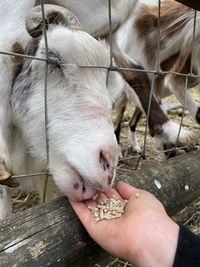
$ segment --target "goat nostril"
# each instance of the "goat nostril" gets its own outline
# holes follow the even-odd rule
[[[100,164],[102,167],[105,172],[108,168],[109,169],[110,166],[108,161],[104,155],[102,151],[100,153],[99,160]]]
[[[80,186],[79,183],[75,183],[74,185],[74,189],[77,190],[78,190]]]

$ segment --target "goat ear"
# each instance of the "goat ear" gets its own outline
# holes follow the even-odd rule
[[[64,25],[70,29],[73,30],[78,30],[80,29],[80,25],[78,20],[73,13],[72,13],[68,10],[62,7],[55,5],[50,5],[46,4],[45,6],[44,4],[44,13],[47,29],[49,24],[60,24]],[[34,38],[36,38],[42,35],[43,31],[43,24],[42,7],[40,6],[36,6],[27,14],[25,22],[26,24],[26,28],[29,34]]]

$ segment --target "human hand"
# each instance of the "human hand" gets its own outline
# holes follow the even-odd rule
[[[126,206],[125,211],[121,218],[110,220],[104,220],[96,223],[93,215],[87,206],[89,205],[96,206],[96,201],[78,202],[70,202],[73,208],[90,235],[98,244],[112,255],[129,261],[139,267],[171,267],[173,264],[178,240],[179,226],[168,217],[162,204],[150,193],[146,191],[137,189],[123,182],[119,182],[117,185],[116,190],[110,188],[105,192],[100,194],[98,200],[110,197],[114,195],[119,199],[123,200],[128,199],[128,203]]]

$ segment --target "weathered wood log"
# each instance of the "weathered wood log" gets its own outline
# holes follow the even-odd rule
[[[187,6],[200,11],[200,1],[196,0],[176,0],[176,1],[181,3]]]
[[[126,173],[119,171],[117,180],[127,180],[131,185],[147,190],[151,192],[162,202],[166,209],[169,215],[173,215],[182,209],[197,198],[200,194],[200,150],[196,150],[189,153],[184,154],[180,156],[161,162],[154,160],[147,160],[143,161],[142,165],[139,170],[135,171],[131,170],[126,171]]]
[[[0,222],[0,267],[24,267],[61,266],[67,266],[80,267],[89,266],[106,255],[106,253],[92,240],[90,238],[74,213],[65,197],[62,197],[48,204],[43,204],[37,207],[19,213],[6,220]]]
[[[17,214],[6,220],[0,222],[0,267],[7,267],[13,266],[17,267],[62,266],[68,266],[79,267],[90,266],[107,254],[102,250],[91,240],[75,215],[65,197],[62,197],[48,204],[43,204],[39,206]],[[118,180],[126,180],[133,185],[150,191],[156,195],[162,202],[171,215],[177,212],[200,195],[200,151],[194,151],[189,153],[169,160],[161,163],[147,160],[143,162],[140,171],[129,170],[124,174],[119,169]]]

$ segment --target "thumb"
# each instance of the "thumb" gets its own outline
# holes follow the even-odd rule
[[[140,190],[122,181],[118,182],[118,183],[116,188],[118,192],[124,199],[128,199],[132,196],[136,194],[136,193],[140,191]]]

